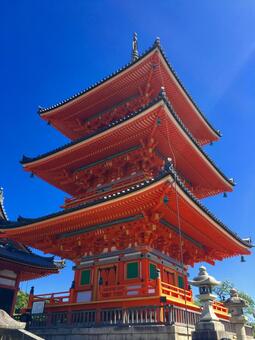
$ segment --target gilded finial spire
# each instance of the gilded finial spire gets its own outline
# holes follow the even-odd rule
[[[138,47],[137,33],[135,33],[133,34],[132,49],[132,62],[136,61],[139,58]]]

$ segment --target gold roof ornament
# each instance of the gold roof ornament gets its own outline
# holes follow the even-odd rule
[[[132,52],[131,56],[132,62],[137,61],[135,60],[139,59],[138,44],[137,34],[136,31],[133,35],[132,48]]]

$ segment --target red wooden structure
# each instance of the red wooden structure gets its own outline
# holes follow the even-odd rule
[[[39,109],[40,117],[73,140],[69,144],[34,158],[24,157],[22,161],[25,170],[30,172],[69,194],[63,205],[62,211],[36,219],[23,219],[1,229],[4,235],[39,249],[75,261],[75,275],[73,285],[69,292],[58,295],[54,293],[31,297],[31,301],[47,300],[47,310],[58,312],[65,310],[86,310],[135,307],[150,305],[161,306],[167,303],[195,311],[200,309],[193,303],[192,295],[187,283],[187,267],[198,262],[205,261],[212,264],[217,260],[242,254],[250,254],[249,245],[235,234],[202,205],[199,199],[220,193],[233,191],[233,180],[227,178],[204,151],[201,146],[219,139],[220,133],[212,127],[191,98],[169,64],[157,38],[153,46],[145,53],[115,73],[95,85],[65,101],[47,109]],[[219,316],[226,317],[226,309],[219,304],[214,305]]]

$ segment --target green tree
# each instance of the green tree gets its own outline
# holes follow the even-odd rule
[[[244,312],[248,319],[251,324],[255,325],[255,301],[251,296],[244,292],[238,290],[238,293],[240,297],[247,301],[248,306],[245,308]],[[234,288],[234,284],[226,280],[222,282],[220,286],[214,288],[213,292],[219,299],[222,302],[229,298],[231,289]]]
[[[19,313],[21,308],[26,308],[28,304],[29,295],[23,291],[19,290],[21,291],[18,291],[17,296],[15,307],[15,313]]]
[[[245,312],[245,313],[248,318],[249,322],[255,325],[255,302],[253,298],[246,293],[241,291],[238,291],[240,297],[247,301],[248,306],[246,307]]]
[[[225,280],[227,281],[222,281],[221,285],[220,286],[216,286],[213,290],[213,291],[217,296],[221,302],[225,301],[229,296],[230,295],[230,291],[233,287],[234,289],[234,284],[229,281]]]

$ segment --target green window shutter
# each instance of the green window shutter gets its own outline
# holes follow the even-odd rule
[[[81,273],[80,285],[86,285],[90,284],[90,282],[91,270],[83,270]]]
[[[131,262],[133,263],[128,263],[127,266],[127,279],[137,278],[138,276],[138,262]]]
[[[184,280],[182,276],[178,276],[178,287],[184,289]]]
[[[157,268],[155,264],[150,263],[149,266],[149,275],[150,279],[155,280],[157,277]]]

